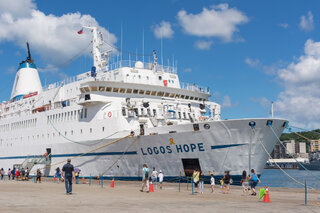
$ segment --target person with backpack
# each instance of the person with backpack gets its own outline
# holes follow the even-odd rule
[[[142,189],[139,191],[143,192],[144,188],[147,187],[147,194],[149,191],[149,170],[146,164],[143,165],[142,174]]]
[[[8,180],[12,179],[11,178],[11,169],[9,168],[7,173],[8,177]]]
[[[252,190],[252,194],[250,194],[254,196],[256,195],[256,191],[255,188],[258,182],[260,183],[261,182],[257,175],[255,173],[254,169],[251,169],[251,173],[249,177],[250,185],[250,186]]]

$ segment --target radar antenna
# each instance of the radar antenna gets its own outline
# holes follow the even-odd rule
[[[26,60],[26,62],[33,63],[33,59],[31,57],[30,48],[29,47],[29,43],[27,42],[28,56]]]

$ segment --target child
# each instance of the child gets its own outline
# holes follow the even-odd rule
[[[221,192],[223,192],[224,182],[223,183],[223,178],[220,178],[220,188]]]
[[[164,176],[161,170],[160,169],[158,177],[159,179],[159,184],[161,190],[162,188],[162,184]]]
[[[215,192],[214,191],[215,181],[213,174],[211,174],[211,179],[210,180],[212,192],[211,193]]]

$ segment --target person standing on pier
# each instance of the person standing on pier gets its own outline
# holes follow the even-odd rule
[[[10,180],[11,176],[11,169],[9,168],[7,173],[8,177],[8,180]]]
[[[157,179],[158,173],[155,168],[154,166],[153,168],[153,172],[152,170],[151,178],[152,184],[156,186],[157,189]]]
[[[147,194],[149,191],[149,170],[146,164],[143,165],[142,173],[143,177],[142,175],[142,189],[140,190],[142,193],[146,185],[147,189]]]
[[[196,169],[195,169],[192,176],[195,188],[195,193],[198,193],[198,187],[200,172]]]
[[[63,175],[65,180],[66,194],[72,194],[72,179],[75,178],[74,171],[74,167],[71,163],[71,159],[67,159],[67,164],[64,165],[62,169],[62,177]]]

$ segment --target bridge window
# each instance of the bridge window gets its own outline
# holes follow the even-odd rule
[[[91,91],[97,91],[97,87],[95,86],[93,87],[91,87]]]
[[[84,89],[86,92],[90,92],[90,91],[89,87],[84,87]]]
[[[113,92],[118,92],[119,90],[119,88],[113,88]]]
[[[105,89],[105,87],[99,87],[99,91],[104,91]]]
[[[138,94],[138,90],[136,89],[134,89],[133,92],[134,94]]]
[[[85,93],[85,89],[84,88],[80,88],[81,93]]]
[[[156,91],[152,91],[151,95],[154,96],[156,95]]]
[[[128,94],[132,93],[132,89],[127,89],[126,93],[130,93]]]
[[[165,93],[165,97],[169,97],[169,93]]]
[[[152,92],[148,90],[144,93],[147,95],[150,95],[151,93]]]
[[[111,92],[112,91],[112,87],[107,87],[106,90],[107,92]]]
[[[158,91],[157,96],[163,96],[164,94],[164,92],[159,92]]]
[[[125,93],[125,89],[124,88],[120,88],[120,93]]]
[[[139,94],[142,94],[143,95],[145,91],[146,90],[141,90],[140,89]]]

